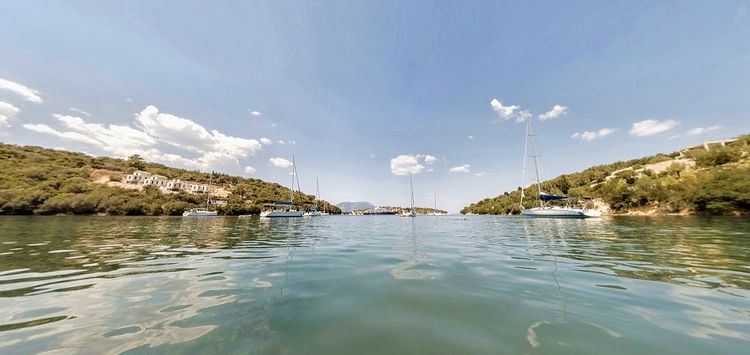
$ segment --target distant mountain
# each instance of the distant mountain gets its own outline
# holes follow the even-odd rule
[[[343,211],[341,212],[349,212],[355,210],[357,210],[368,209],[376,207],[376,206],[369,202],[364,201],[362,202],[353,202],[345,201],[347,202],[342,202],[335,205],[338,207]]]

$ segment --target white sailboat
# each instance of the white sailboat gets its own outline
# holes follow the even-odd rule
[[[325,212],[325,210],[321,212],[318,207],[319,204],[321,200],[320,199],[320,194],[318,178],[316,176],[316,207],[312,208],[304,213],[304,216],[320,216],[327,215],[329,214]]]
[[[206,193],[207,193],[206,206],[205,208],[194,208],[183,212],[183,217],[206,217],[217,216],[218,212],[209,210],[210,197],[210,193],[212,178],[212,171],[210,175]]]
[[[443,215],[443,213],[442,213],[437,210],[436,193],[436,192],[433,193],[434,201],[434,206],[433,210],[435,210],[429,215],[438,216]]]
[[[416,217],[416,213],[414,203],[414,197],[413,186],[412,175],[410,172],[409,177],[410,181],[411,197],[411,209],[409,210],[402,211],[400,215],[402,217]]]
[[[523,171],[522,175],[520,204],[521,214],[525,217],[569,218],[581,218],[598,217],[602,215],[599,211],[573,207],[568,205],[564,206],[553,205],[547,203],[555,201],[570,201],[574,198],[566,196],[549,194],[542,191],[541,183],[539,173],[536,150],[533,139],[534,135],[531,125],[531,118],[527,118],[526,141],[524,152]],[[539,207],[525,209],[523,205],[526,167],[527,157],[532,157],[534,164],[536,181],[535,182],[539,196]],[[531,155],[528,155],[529,144],[531,144]]]
[[[291,217],[303,217],[303,212],[294,208],[294,185],[296,181],[299,188],[299,184],[298,180],[295,180],[297,177],[295,159],[293,155],[292,166],[292,182],[290,188],[290,200],[277,202],[273,204],[271,209],[265,210],[261,212],[260,216],[268,218]]]

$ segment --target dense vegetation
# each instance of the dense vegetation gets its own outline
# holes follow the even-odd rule
[[[106,172],[112,180],[118,180],[137,169],[175,179],[207,183],[210,174],[168,167],[161,164],[147,163],[136,155],[127,160],[104,157],[92,157],[84,154],[27,146],[22,147],[0,143],[0,214],[92,214],[99,213],[117,215],[180,215],[184,210],[205,205],[205,196],[183,192],[175,193],[163,193],[152,187],[136,190],[124,189],[94,182],[92,176],[99,172]],[[278,184],[258,180],[213,173],[213,184],[220,185],[232,191],[227,200],[227,205],[218,207],[220,214],[259,214],[264,204],[289,199],[290,193],[289,189]],[[314,196],[295,193],[295,201],[301,201],[300,206],[307,209],[314,206]],[[335,213],[340,213],[340,209],[322,200],[319,208]]]
[[[631,211],[648,210],[652,213],[750,214],[750,135],[743,135],[725,146],[712,145],[707,152],[702,146],[692,148],[679,153],[664,154],[592,167],[577,173],[561,175],[542,184],[544,192],[561,193],[576,197],[588,197],[600,199],[609,205],[613,213],[626,213]],[[508,192],[496,197],[483,200],[465,207],[460,213],[493,214],[520,214],[520,186],[516,191]],[[669,161],[681,156],[681,160],[672,163],[663,171],[657,173],[644,167],[650,164]],[[537,196],[536,187],[530,186],[524,190],[525,196]],[[526,209],[539,201],[529,197],[523,201]],[[691,167],[684,163],[691,160],[695,162],[695,166]]]

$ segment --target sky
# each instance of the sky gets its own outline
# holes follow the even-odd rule
[[[409,205],[409,173],[413,173],[416,205],[431,207],[436,193],[438,207],[455,213],[470,203],[516,189],[521,181],[525,119],[531,119],[536,129],[542,178],[550,178],[594,165],[673,151],[705,141],[750,132],[750,3],[745,0],[699,1],[292,1],[9,1],[0,6],[0,142],[33,145],[121,157],[138,154],[150,161],[207,172],[211,170],[290,185],[289,163],[294,155],[303,192],[314,193],[317,176],[322,197],[332,202],[367,201],[381,205]]]

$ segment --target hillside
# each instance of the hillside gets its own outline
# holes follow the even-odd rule
[[[185,210],[205,204],[205,195],[186,192],[164,192],[153,186],[136,186],[121,183],[125,176],[136,170],[142,170],[154,175],[160,175],[167,178],[205,184],[209,181],[209,174],[168,167],[161,164],[148,163],[136,156],[127,160],[105,157],[93,157],[85,154],[48,149],[31,146],[17,146],[0,143],[0,214],[96,214],[129,215],[179,215]],[[264,204],[290,199],[290,190],[278,184],[222,174],[214,174],[211,187],[217,199],[221,198],[227,204],[216,208],[224,215],[259,214]],[[314,196],[295,192],[295,201],[303,201],[299,204],[305,209],[314,206]],[[323,200],[326,210],[333,213],[340,213],[340,209]]]
[[[575,197],[591,198],[597,207],[611,214],[640,214],[644,215],[677,214],[745,215],[750,214],[750,135],[744,135],[724,142],[706,145],[702,144],[676,152],[592,167],[577,173],[562,175],[542,183],[542,189],[549,193],[560,193]],[[488,198],[465,207],[460,213],[489,214],[519,214],[520,186],[516,191],[508,192],[493,198]],[[536,187],[530,186],[524,190],[525,196],[537,196]],[[524,202],[525,209],[537,202],[527,198]]]

